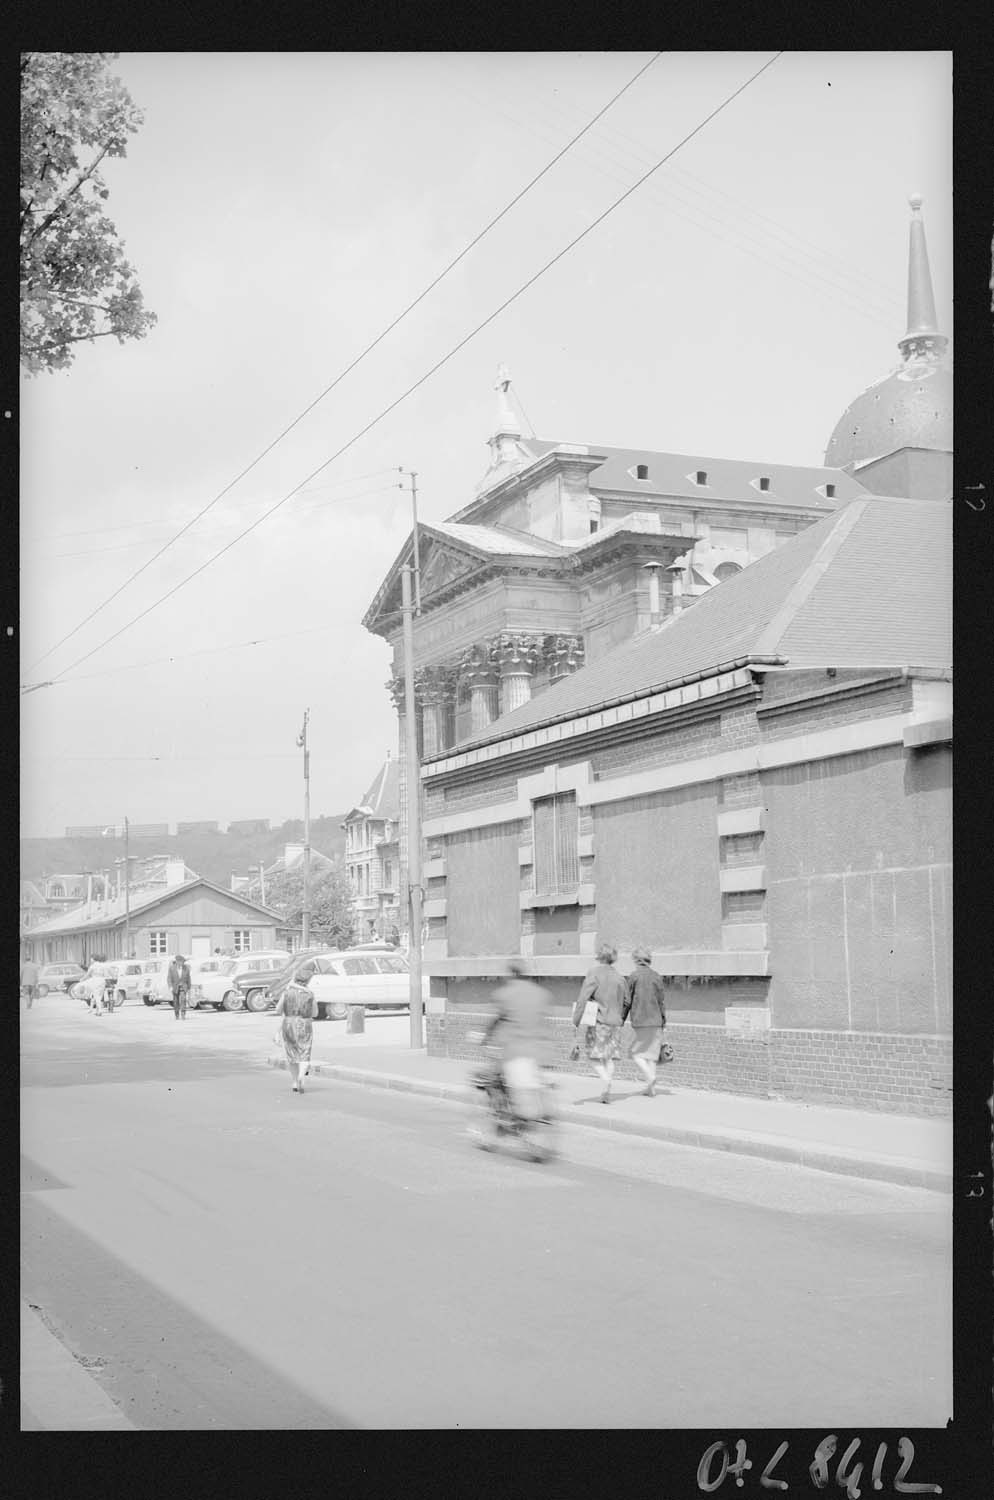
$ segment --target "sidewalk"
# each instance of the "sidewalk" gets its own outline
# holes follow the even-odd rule
[[[95,1380],[46,1326],[38,1315],[22,1298],[20,1302],[20,1406],[22,1431],[91,1431],[134,1430],[134,1424],[128,1420]]]
[[[637,1082],[616,1081],[609,1106],[599,1104],[600,1083],[593,1075],[554,1073],[560,1117],[569,1122],[692,1146],[758,1156],[831,1172],[945,1192],[952,1191],[952,1123],[950,1117],[917,1117],[668,1087],[663,1064],[656,1098],[646,1098]],[[472,1102],[479,1097],[466,1081],[474,1063],[470,1060],[431,1057],[408,1046],[373,1043],[360,1036],[346,1038],[339,1034],[331,1045],[316,1032],[311,1074],[367,1086],[394,1089],[459,1102]],[[286,1067],[282,1051],[268,1056],[270,1067]]]

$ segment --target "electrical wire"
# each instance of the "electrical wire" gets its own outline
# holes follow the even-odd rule
[[[655,186],[649,191],[662,201],[664,192],[666,205],[689,222],[725,241],[741,252],[772,265],[775,269],[793,277],[817,293],[825,295],[822,287],[827,288],[844,301],[849,311],[889,328],[893,327],[895,319],[900,317],[900,299],[892,292],[866,291],[855,285],[847,286],[829,278],[835,274],[830,266],[820,268],[815,264],[806,264],[788,260],[785,266],[769,258],[769,250],[782,256],[806,256],[811,261],[811,245],[795,235],[800,244],[798,250],[788,244],[777,244],[774,237],[760,226],[745,225],[737,221],[733,230],[718,216],[722,211],[720,205],[716,205],[718,213],[712,212],[696,203],[688,202],[675,191],[681,184],[668,181],[667,187]],[[531,135],[541,133],[544,125],[546,139],[557,126],[542,120],[539,125],[519,119],[502,108],[487,102],[486,110],[498,114]],[[615,166],[622,165],[627,175],[631,168],[631,162],[618,163],[617,155],[611,156],[608,137],[612,135],[622,143],[627,139],[603,126],[599,134],[604,138],[599,144],[600,149]],[[815,254],[827,260],[837,260],[844,276],[854,279],[850,263],[816,250]],[[632,143],[630,147],[622,144],[619,148],[631,156],[633,152],[644,161],[649,159],[646,149]],[[619,181],[619,173],[593,160],[590,164],[603,175]],[[703,184],[700,188],[684,187],[684,192],[722,192]],[[735,204],[740,214],[753,212],[727,194],[722,194]],[[719,227],[715,229],[690,215],[700,214]],[[766,245],[756,235],[775,240],[772,245]],[[777,223],[766,215],[754,215],[772,224]],[[462,89],[470,97],[479,105],[479,98]],[[599,149],[592,143],[588,143],[588,152]],[[676,207],[678,202],[689,214]],[[820,286],[807,279],[813,277]],[[749,229],[754,229],[755,233],[750,236]]]
[[[69,552],[47,554],[41,553],[34,555],[38,557],[47,557],[52,560],[100,555],[104,553],[123,550],[130,550],[148,544],[145,542],[138,541],[128,543]],[[347,500],[355,500],[382,493],[386,493],[388,489],[403,487],[398,484],[393,486],[380,486],[340,498]],[[340,487],[338,482],[328,485],[300,491],[300,495],[311,495]],[[391,470],[379,470],[372,473],[381,473],[392,472]],[[324,507],[313,507],[317,509]]]
[[[174,595],[272,515],[295,494],[350,448],[444,366],[463,348],[628,199],[663,165],[764,73],[783,53],[779,50],[730,94],[645,173],[461,340],[405,391],[379,413],[346,443],[246,528],[183,580],[54,677],[53,681],[60,680]],[[41,684],[21,689],[29,692]]]
[[[500,211],[459,253],[350,364],[346,366],[324,390],[223,489],[150,558],[70,631],[32,664],[32,671],[101,612],[193,526],[266,456],[369,354],[416,308],[465,257],[645,73],[662,54],[657,51],[588,122]]]

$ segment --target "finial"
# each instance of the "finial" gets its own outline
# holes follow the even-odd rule
[[[510,384],[510,375],[506,365],[502,362],[498,366],[497,378],[494,389],[501,391],[506,392]]]
[[[915,192],[910,195],[908,201],[910,206],[914,212],[920,211],[923,204],[923,196],[919,193]]]

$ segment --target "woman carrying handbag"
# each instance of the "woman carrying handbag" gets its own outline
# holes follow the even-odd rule
[[[627,995],[626,982],[614,967],[618,950],[611,944],[602,942],[597,951],[597,963],[586,976],[573,1011],[573,1023],[576,1028],[585,1027],[585,1044],[588,1057],[604,1085],[600,1102],[606,1105],[609,1101],[615,1062],[620,1054],[620,1038],[623,1022],[623,1009]],[[578,1046],[573,1050],[578,1054]]]

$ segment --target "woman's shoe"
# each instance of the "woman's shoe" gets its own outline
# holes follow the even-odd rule
[[[610,1101],[610,1089],[608,1088],[603,1091],[600,1098],[600,1103],[607,1105]]]
[[[655,1083],[650,1083],[643,1092],[649,1098],[655,1097],[656,1094]]]

